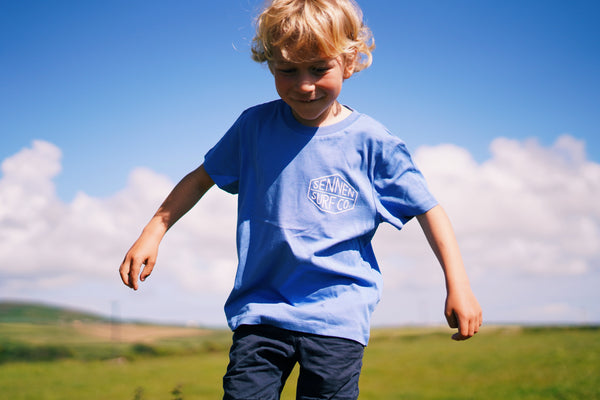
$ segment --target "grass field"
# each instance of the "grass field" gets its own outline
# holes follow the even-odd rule
[[[372,339],[366,351],[361,379],[361,399],[600,399],[600,331],[597,327],[561,328],[525,328],[500,326],[484,328],[475,338],[465,342],[450,341],[450,330],[427,328],[374,329]],[[136,325],[119,326],[117,343],[114,330],[102,322],[88,323],[33,324],[20,322],[0,323],[0,354],[15,343],[33,349],[56,346],[68,350],[68,354],[56,357],[53,361],[26,361],[13,357],[0,364],[0,397],[13,400],[94,399],[150,400],[155,399],[218,399],[222,396],[221,379],[227,363],[227,353],[231,336],[229,332],[171,327]],[[281,398],[294,399],[293,375]]]
[[[231,333],[227,331],[137,324],[112,324],[106,318],[47,306],[0,303],[0,398],[15,400],[27,399],[36,400],[68,399],[105,400],[171,400],[218,399],[222,397],[221,380],[227,364]],[[527,327],[497,326],[485,328],[471,340],[459,343],[450,340],[451,331],[443,328],[390,328],[373,330],[371,341],[365,352],[363,371],[361,377],[361,400],[402,399],[412,400],[429,399],[491,399],[536,399],[600,399],[600,327]],[[282,399],[294,399],[295,370],[284,391]]]

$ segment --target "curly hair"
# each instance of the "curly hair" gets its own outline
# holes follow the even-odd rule
[[[358,5],[352,0],[271,0],[257,18],[256,23],[256,33],[251,48],[253,61],[262,62],[272,62],[274,55],[274,50],[278,49],[287,61],[294,62],[308,62],[324,57],[332,58],[342,55],[348,55],[354,58],[354,71],[357,72],[370,66],[372,62],[372,51],[375,47],[371,31],[363,22],[362,12]]]

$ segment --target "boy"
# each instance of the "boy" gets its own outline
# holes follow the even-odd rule
[[[124,283],[134,289],[150,275],[156,261],[159,243],[168,229],[193,206],[213,184],[238,196],[237,246],[239,263],[234,286],[225,306],[228,323],[234,333],[229,365],[224,379],[225,399],[277,399],[296,361],[301,365],[296,396],[300,399],[356,399],[363,352],[369,336],[370,316],[380,297],[382,278],[370,244],[379,223],[388,221],[399,229],[415,215],[444,270],[447,292],[445,315],[450,326],[459,330],[452,337],[459,341],[474,336],[481,324],[481,309],[471,290],[449,219],[428,190],[421,173],[414,165],[403,143],[373,119],[336,102],[344,80],[370,65],[373,45],[369,30],[363,25],[361,9],[351,0],[272,0],[258,19],[252,50],[255,61],[268,63],[281,99],[246,110],[216,145],[205,155],[205,163],[178,183],[126,255],[119,272]]]

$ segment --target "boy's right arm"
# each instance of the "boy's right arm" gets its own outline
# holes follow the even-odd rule
[[[140,236],[127,253],[119,269],[120,275],[124,284],[135,290],[138,290],[138,275],[142,282],[150,275],[156,262],[159,244],[167,231],[173,224],[193,207],[214,183],[202,165],[184,177],[175,187],[143,230]]]

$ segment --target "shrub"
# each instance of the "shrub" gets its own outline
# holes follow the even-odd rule
[[[0,363],[3,363],[13,361],[23,361],[27,362],[42,361],[50,361],[73,357],[73,352],[68,347],[61,345],[32,345],[16,342],[4,342],[0,344]]]

